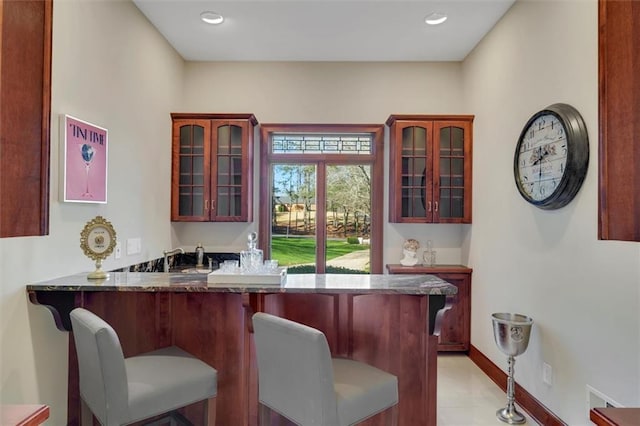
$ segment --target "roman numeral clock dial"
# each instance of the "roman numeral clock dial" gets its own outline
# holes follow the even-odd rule
[[[517,143],[514,160],[514,174],[517,187],[522,197],[528,202],[542,209],[558,209],[569,203],[579,191],[587,172],[589,155],[588,137],[585,123],[578,111],[570,105],[558,103],[536,113],[526,122]]]

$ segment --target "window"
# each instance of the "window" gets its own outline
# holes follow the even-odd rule
[[[330,273],[382,273],[383,133],[383,125],[263,125],[261,130],[260,245],[269,258],[277,259],[281,265],[288,266],[290,273],[303,272]]]

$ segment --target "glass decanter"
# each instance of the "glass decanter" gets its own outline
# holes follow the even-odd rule
[[[240,252],[240,265],[241,273],[256,273],[260,272],[263,266],[263,250],[256,248],[257,240],[257,235],[254,231],[248,234],[247,249]]]
[[[433,248],[432,241],[428,240],[426,244],[426,248],[423,253],[423,265],[429,267],[434,266],[436,262],[436,252]]]

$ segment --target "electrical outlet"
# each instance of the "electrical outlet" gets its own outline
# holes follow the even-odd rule
[[[115,251],[115,259],[120,259],[122,255],[122,249],[121,242],[119,241],[116,242]]]
[[[550,386],[553,384],[553,373],[552,368],[547,362],[543,363],[543,370],[542,379],[544,383]]]

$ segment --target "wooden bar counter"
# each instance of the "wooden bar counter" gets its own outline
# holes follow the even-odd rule
[[[89,280],[81,274],[28,285],[27,290],[32,303],[46,306],[52,313],[57,327],[64,331],[71,331],[69,312],[76,307],[85,307],[108,321],[119,334],[125,357],[175,344],[218,369],[217,425],[257,425],[257,374],[251,322],[253,312],[269,312],[322,330],[326,335],[333,355],[347,357],[369,363],[398,376],[399,384],[399,426],[436,425],[436,388],[438,323],[445,306],[445,297],[456,292],[456,287],[433,275],[317,275],[313,274],[289,275],[284,285],[208,284],[206,274],[112,272],[107,280]],[[77,359],[72,335],[69,337],[68,425],[79,425],[79,399]],[[195,424],[200,424],[202,404],[194,404],[181,412]],[[388,413],[381,413],[363,424],[382,425]]]

